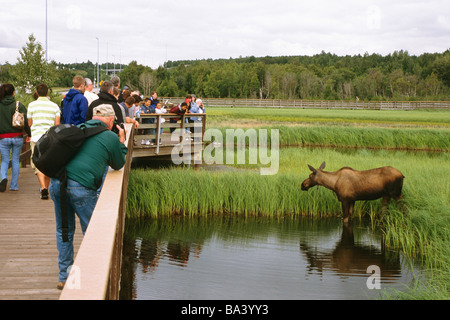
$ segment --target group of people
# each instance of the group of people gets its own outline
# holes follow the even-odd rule
[[[158,99],[157,91],[153,91],[150,97],[144,100],[144,104],[137,109],[137,117],[140,117],[140,114],[159,114],[172,113],[180,116],[187,113],[196,114],[205,113],[205,108],[201,99],[196,99],[195,94],[188,95],[182,103],[173,106],[168,109],[164,108],[162,103]],[[156,143],[156,139],[141,139],[141,145],[152,145]],[[156,133],[156,129],[142,129],[142,135],[153,135]],[[201,121],[201,117],[190,117],[185,119],[186,122],[193,123],[197,121]],[[143,118],[141,123],[146,124],[155,123],[155,118]],[[170,118],[169,123],[177,123],[181,118]],[[160,120],[161,125],[166,121],[162,116]],[[170,131],[171,133],[176,129],[171,126]],[[160,129],[160,134],[163,134],[163,128]],[[157,142],[161,145],[161,140]]]
[[[0,149],[1,155],[0,192],[5,192],[8,184],[8,171],[10,159],[12,163],[11,191],[19,191],[20,154],[23,146],[25,132],[33,154],[37,142],[52,126],[63,124],[89,127],[104,126],[109,129],[87,139],[73,159],[66,165],[67,181],[69,233],[67,243],[62,239],[62,221],[60,187],[61,181],[55,178],[51,178],[42,173],[31,163],[40,184],[40,198],[44,200],[51,198],[54,202],[56,226],[59,272],[57,288],[62,289],[68,276],[69,268],[73,263],[73,239],[75,228],[75,214],[79,217],[83,235],[86,230],[95,207],[108,167],[118,170],[123,167],[128,149],[124,144],[125,140],[124,123],[133,123],[137,130],[140,122],[136,120],[142,114],[157,113],[155,114],[170,113],[181,115],[188,113],[204,113],[205,109],[201,100],[192,95],[187,96],[184,102],[165,109],[159,100],[156,92],[152,92],[151,97],[144,99],[137,93],[126,87],[120,90],[120,78],[114,76],[111,80],[102,82],[98,95],[94,93],[91,79],[75,76],[73,80],[73,87],[67,92],[60,106],[50,100],[48,86],[44,84],[37,85],[34,95],[35,100],[26,107],[15,98],[15,87],[11,84],[0,85]],[[24,115],[24,126],[20,129],[13,127],[11,119],[16,109]],[[154,134],[156,129],[143,129],[143,134]],[[150,123],[156,119],[143,118],[141,123]],[[148,139],[140,142],[145,145],[156,143]],[[170,118],[171,123],[177,123],[181,118]],[[195,117],[189,117],[189,122],[200,121]],[[161,123],[166,120],[161,117]],[[170,128],[172,133],[176,128]]]
[[[84,86],[82,77],[75,77],[73,82],[74,86],[66,95],[63,101],[62,106],[63,113],[62,116],[64,123],[78,124],[91,118],[93,108],[102,104],[111,104],[115,110],[118,123],[134,123],[136,129],[139,129],[139,121],[135,120],[142,114],[159,114],[172,113],[180,115],[187,113],[205,113],[205,108],[201,99],[196,99],[196,95],[188,95],[183,103],[178,104],[166,109],[158,99],[158,95],[156,91],[151,92],[151,96],[144,99],[138,92],[132,91],[125,85],[120,92],[120,78],[115,76],[109,81],[104,81],[101,86],[98,96],[92,92],[93,87],[91,79],[84,79]],[[156,129],[153,128],[149,129],[141,129],[139,133],[145,135],[155,135]],[[155,145],[156,139],[141,139],[141,145]],[[151,124],[155,123],[155,118],[150,118],[146,117],[141,120],[141,124]],[[187,122],[193,123],[200,120],[200,118],[194,117],[186,118]],[[175,123],[179,121],[179,118],[172,118],[168,121]],[[161,124],[165,122],[165,118],[160,117]],[[169,130],[172,132],[176,129],[172,128]],[[87,100],[81,99],[83,95]],[[162,127],[160,133],[162,134],[163,131]]]
[[[4,84],[0,86],[0,132],[1,172],[0,191],[5,192],[8,181],[8,170],[11,153],[12,171],[12,176],[10,184],[10,191],[19,191],[18,183],[20,164],[20,156],[25,132],[33,153],[36,142],[50,127],[62,123],[88,127],[104,126],[108,129],[86,140],[79,151],[66,166],[68,199],[67,207],[69,234],[66,243],[62,238],[62,221],[60,187],[61,180],[45,176],[31,162],[40,183],[40,197],[45,200],[50,196],[54,203],[56,222],[56,228],[59,272],[57,288],[62,289],[68,276],[69,268],[73,263],[73,237],[75,229],[75,214],[79,217],[81,227],[84,235],[96,205],[100,189],[108,167],[118,171],[125,165],[125,157],[128,151],[125,145],[125,131],[120,124],[126,121],[135,122],[135,120],[123,115],[122,110],[114,96],[116,86],[111,82],[105,81],[97,97],[91,95],[89,88],[91,83],[82,77],[76,76],[73,80],[73,87],[64,98],[61,108],[48,98],[49,89],[47,85],[43,84],[38,85],[34,94],[36,100],[31,102],[27,108],[15,99],[15,87],[11,84]],[[17,107],[24,116],[24,127],[20,129],[13,127],[11,119]]]

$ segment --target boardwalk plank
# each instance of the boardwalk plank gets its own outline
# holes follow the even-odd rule
[[[37,178],[32,169],[28,168],[21,168],[19,182],[19,191],[14,192],[7,189],[4,193],[0,193],[0,300],[53,300],[58,299],[61,291],[56,288],[58,273],[55,224],[53,201],[49,200],[41,200],[39,196],[39,186]],[[77,229],[74,242],[76,252],[82,240],[81,229],[77,221]]]

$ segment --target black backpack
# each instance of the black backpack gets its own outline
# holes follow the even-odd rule
[[[91,137],[109,129],[102,125],[94,127],[88,127],[84,124],[77,126],[69,124],[61,124],[52,127],[39,139],[35,146],[32,159],[35,166],[40,171],[47,176],[52,178],[56,178],[61,181],[60,188],[63,237],[63,242],[68,242],[68,236],[67,198],[66,196],[67,182],[67,177],[65,167],[77,153],[87,138]]]

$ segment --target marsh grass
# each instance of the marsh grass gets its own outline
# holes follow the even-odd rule
[[[358,150],[351,152],[345,150],[285,148],[280,151],[279,173],[272,176],[261,176],[258,170],[254,170],[258,165],[242,164],[234,167],[250,170],[241,170],[233,172],[214,172],[202,170],[198,171],[183,167],[149,171],[142,169],[131,170],[128,196],[128,214],[135,217],[150,216],[155,217],[176,214],[192,216],[213,214],[278,215],[340,216],[341,212],[340,204],[333,192],[322,187],[314,188],[307,192],[299,190],[301,183],[310,173],[307,164],[318,167],[324,160],[327,164],[326,171],[335,171],[344,166],[350,166],[358,170],[363,170],[388,165],[394,166],[406,176],[403,191],[407,209],[424,210],[428,212],[432,207],[433,215],[444,215],[449,203],[449,183],[447,177],[450,173],[447,163],[449,159],[448,154],[437,154],[404,152]],[[357,202],[354,216],[358,217],[367,213],[374,216],[381,210],[381,200]]]
[[[361,126],[367,127],[369,126],[388,127],[399,126],[403,127],[408,126],[441,127],[450,128],[450,110],[414,110],[410,111],[398,110],[355,110],[333,109],[289,109],[267,108],[228,108],[210,107],[207,109],[208,117],[208,124],[214,127],[219,126],[223,123],[232,123],[236,126],[246,122],[254,123],[258,121],[263,125],[271,124],[280,125],[287,124],[320,125]]]
[[[197,216],[195,215],[237,214],[248,216],[305,215],[313,212],[315,216],[329,214],[332,206],[336,212],[339,208],[334,205],[323,205],[319,208],[311,196],[305,193],[300,197],[300,183],[297,178],[284,174],[280,174],[275,177],[261,176],[256,172],[196,172],[188,168],[180,168],[178,169],[166,169],[151,173],[143,169],[133,170],[130,174],[130,184],[128,192],[127,211],[133,217],[149,216],[154,217],[176,215]]]
[[[279,134],[279,144],[282,146],[296,146],[335,147],[358,148],[385,149],[414,150],[444,151],[446,152],[450,151],[450,130],[446,129],[396,128],[381,128],[371,127],[367,128],[353,127],[327,126],[311,126],[307,127],[301,126],[294,127],[282,126],[278,126]],[[257,129],[263,129],[267,130],[269,143],[271,142],[271,131],[272,127],[261,127]],[[226,134],[226,130],[231,128],[219,128],[225,140]],[[256,130],[257,134],[261,131]]]
[[[270,129],[274,128],[279,130],[280,146],[316,146],[358,148],[421,150],[432,150],[449,152],[450,148],[450,110],[429,111],[420,110],[408,111],[364,110],[303,109],[249,108],[212,108],[207,109],[208,117],[207,127],[222,130],[237,128]]]

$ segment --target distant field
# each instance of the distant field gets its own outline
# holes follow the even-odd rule
[[[279,143],[283,146],[307,146],[386,149],[409,150],[431,150],[448,152],[450,148],[450,111],[387,111],[365,110],[281,109],[225,108],[207,108],[207,128],[216,128],[224,131],[228,129],[273,128],[279,130]]]
[[[316,109],[291,109],[257,108],[229,108],[211,107],[207,109],[208,120],[207,121],[207,127],[224,127],[228,126],[232,127],[247,126],[264,126],[287,125],[291,126],[332,125],[365,126],[390,127],[419,127],[442,128],[450,128],[450,111],[439,110],[435,111],[416,110],[408,111],[368,110]]]

